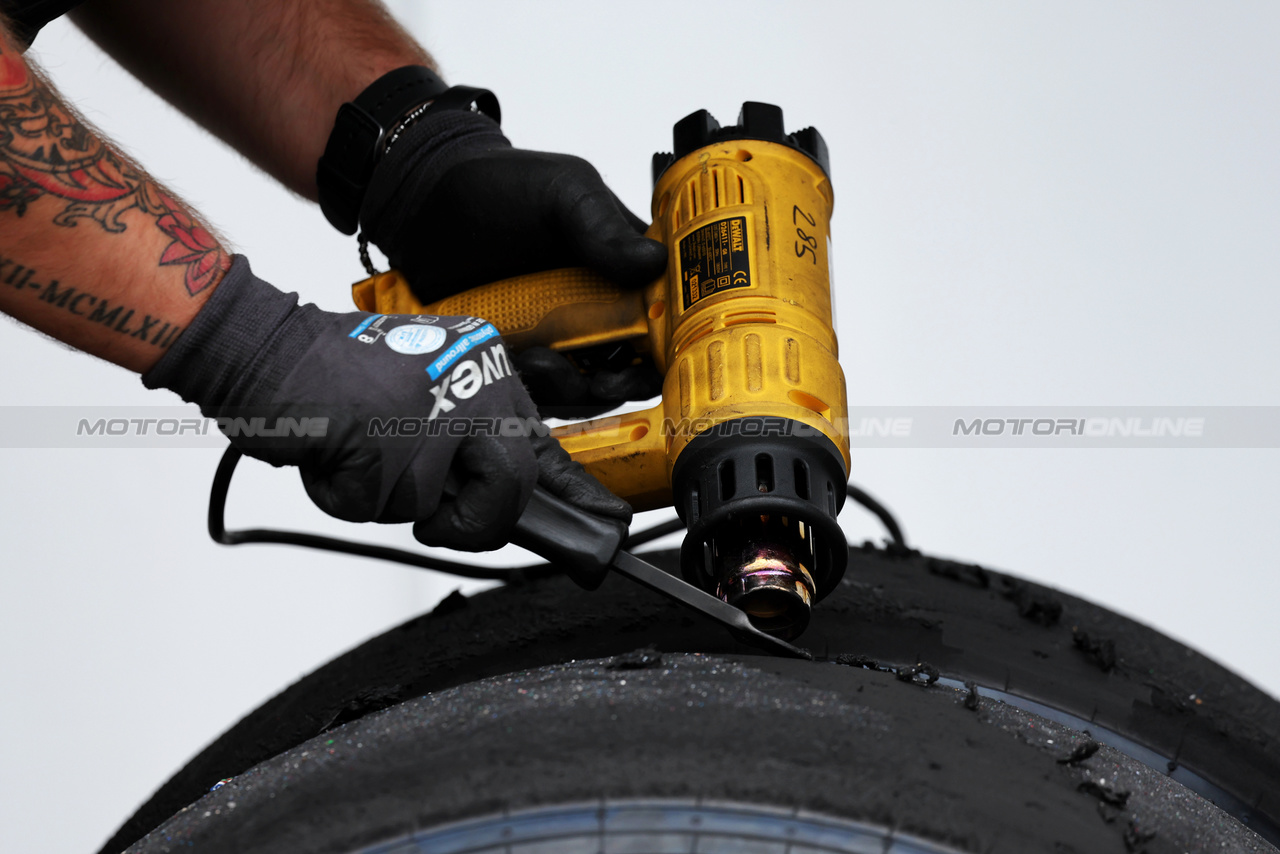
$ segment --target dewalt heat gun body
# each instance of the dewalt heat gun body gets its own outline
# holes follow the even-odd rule
[[[813,127],[787,135],[779,107],[747,102],[735,127],[721,127],[707,111],[697,111],[674,125],[674,153],[654,155],[653,224],[646,234],[669,247],[667,274],[640,290],[624,290],[586,269],[562,269],[502,280],[424,306],[397,271],[374,276],[352,287],[358,308],[385,314],[472,315],[490,320],[513,349],[542,345],[569,355],[600,345],[626,343],[651,360],[664,377],[662,400],[649,410],[560,427],[555,434],[577,462],[638,510],[674,505],[689,530],[682,547],[682,569],[688,581],[749,613],[755,626],[781,637],[794,637],[807,625],[810,606],[833,589],[846,569],[847,545],[835,517],[843,504],[849,468],[846,395],[834,329],[830,275],[829,224],[833,202],[826,145]]]

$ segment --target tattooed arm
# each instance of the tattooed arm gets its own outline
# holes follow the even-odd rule
[[[315,201],[315,171],[338,109],[384,73],[408,65],[436,66],[430,56],[396,23],[379,0],[89,0],[72,15],[77,25],[140,80],[294,191]]]
[[[215,237],[174,197],[116,151],[80,119],[22,55],[9,32],[0,27],[0,310],[77,348],[141,373],[151,368],[203,304],[231,263]]]

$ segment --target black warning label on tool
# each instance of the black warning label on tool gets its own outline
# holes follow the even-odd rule
[[[688,310],[700,300],[729,289],[752,286],[748,258],[748,241],[745,217],[737,216],[714,222],[699,228],[680,240],[679,248],[684,310]]]

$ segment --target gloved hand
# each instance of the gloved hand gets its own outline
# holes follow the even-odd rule
[[[422,543],[474,551],[497,548],[506,542],[536,483],[593,514],[629,521],[631,509],[571,460],[538,419],[532,403],[512,369],[501,339],[490,323],[474,318],[330,313],[310,305],[298,306],[296,295],[282,293],[253,275],[245,258],[239,256],[204,308],[143,381],[149,388],[166,387],[201,406],[245,453],[276,465],[298,465],[307,494],[327,513],[347,521],[414,522],[414,534]],[[456,496],[443,492],[447,474],[458,481]]]
[[[530,347],[513,354],[513,361],[531,396],[544,416],[571,419],[592,417],[628,401],[647,399],[661,394],[664,379],[650,362],[613,369],[603,368],[584,374],[563,355],[546,347]]]
[[[662,243],[642,236],[646,225],[620,202],[589,163],[573,156],[514,149],[494,121],[478,113],[445,109],[428,113],[404,133],[377,164],[359,213],[362,232],[385,253],[393,266],[405,275],[420,300],[429,303],[462,290],[517,275],[564,267],[590,267],[620,285],[640,288],[664,272],[668,254]],[[520,369],[540,406],[600,411],[626,400],[645,399],[661,391],[661,378],[651,366],[599,371],[586,379],[559,354],[548,351],[520,360]]]

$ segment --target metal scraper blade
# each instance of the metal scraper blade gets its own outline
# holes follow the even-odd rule
[[[700,613],[727,627],[739,640],[766,651],[786,656],[812,660],[812,654],[764,632],[754,626],[744,612],[625,551],[617,551],[612,562],[613,568],[623,575],[660,594]]]

